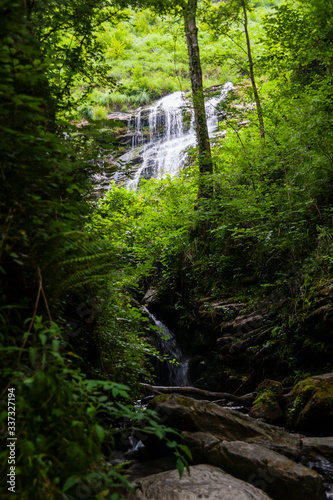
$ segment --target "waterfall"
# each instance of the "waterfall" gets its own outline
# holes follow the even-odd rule
[[[176,176],[186,163],[188,148],[196,146],[196,138],[194,124],[194,115],[192,106],[186,98],[184,93],[178,91],[160,99],[146,110],[148,114],[148,120],[144,116],[141,109],[136,115],[134,120],[129,124],[129,128],[134,127],[131,151],[122,157],[122,161],[130,161],[136,156],[140,156],[142,162],[131,180],[127,181],[126,187],[130,189],[137,189],[141,178],[149,179],[153,177],[161,178],[167,175]],[[234,86],[229,82],[223,86],[219,96],[207,99],[205,103],[208,129],[210,136],[216,131],[218,123],[218,104],[224,100],[229,90]],[[149,127],[149,134],[144,134],[144,129]],[[145,142],[141,151],[137,149]],[[143,127],[143,123],[149,124]]]
[[[177,343],[175,336],[172,331],[170,331],[166,325],[156,318],[153,314],[149,312],[147,308],[143,308],[154,324],[160,329],[158,344],[158,349],[162,355],[166,355],[168,360],[175,360],[175,364],[168,361],[164,361],[161,371],[158,375],[161,380],[156,381],[162,385],[179,386],[189,386],[188,369],[189,359],[185,358],[180,348]]]

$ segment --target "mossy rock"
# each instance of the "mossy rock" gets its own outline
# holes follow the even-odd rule
[[[329,373],[323,375],[310,377],[298,383],[293,390],[288,396],[288,423],[290,428],[314,435],[318,436],[331,435],[333,427],[333,373]]]
[[[269,423],[276,424],[282,424],[284,419],[283,402],[283,388],[281,383],[273,380],[265,379],[257,388],[258,395],[250,411],[249,415],[254,418],[260,418]]]

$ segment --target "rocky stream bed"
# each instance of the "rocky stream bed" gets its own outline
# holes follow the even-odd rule
[[[192,455],[190,474],[185,470],[182,479],[176,469],[175,461],[158,439],[147,437],[144,447],[130,466],[130,476],[138,485],[135,498],[155,500],[191,500],[198,499],[245,500],[249,499],[298,500],[318,500],[333,499],[333,372],[307,377],[296,384],[291,384],[287,368],[274,354],[278,342],[268,342],[272,329],[276,328],[277,311],[284,299],[279,296],[255,310],[246,310],[246,304],[228,298],[218,301],[208,298],[198,301],[198,306],[192,317],[188,313],[186,326],[178,327],[181,323],[171,301],[160,300],[157,290],[149,290],[142,300],[143,304],[166,321],[171,328],[177,330],[177,339],[189,358],[188,387],[157,387],[153,390],[146,388],[147,392],[166,392],[151,399],[149,406],[157,412],[163,424],[177,429],[181,435],[180,442],[188,447]],[[325,352],[321,352],[320,360],[330,359],[332,347],[331,339],[333,327],[332,300],[330,282],[319,289],[316,303],[301,323],[302,337],[291,330],[287,331],[289,338],[297,345],[300,362],[317,361],[317,352],[310,352],[304,339],[316,335],[318,339],[325,338]],[[289,326],[280,324],[280,332]]]
[[[208,401],[200,401],[175,394],[155,396],[149,406],[156,411],[165,425],[178,429],[181,435],[180,441],[188,447],[192,455],[190,474],[184,470],[184,476],[180,478],[173,459],[166,455],[166,450],[155,437],[146,439],[143,456],[149,461],[133,462],[130,469],[131,477],[138,485],[137,498],[156,500],[191,500],[203,498],[207,499],[236,500],[256,499],[291,500],[324,500],[333,498],[333,437],[308,437],[303,434],[291,433],[282,428],[271,425],[230,408],[223,407]]]
[[[183,302],[180,308],[175,295],[163,296],[155,289],[148,290],[140,303],[133,301],[136,307],[145,307],[148,319],[161,327],[161,320],[168,324],[167,332],[174,331],[178,347],[172,339],[172,358],[179,349],[180,368],[168,373],[159,366],[162,387],[146,389],[149,393],[168,392],[151,399],[150,406],[160,415],[162,423],[179,430],[182,444],[187,445],[192,454],[190,472],[180,478],[173,458],[159,441],[147,436],[143,448],[139,449],[129,469],[130,478],[138,484],[135,498],[157,500],[194,500],[198,499],[245,500],[316,500],[333,499],[333,280],[321,284],[313,298],[313,303],[298,316],[297,303],[291,304],[289,296],[276,289],[260,303],[241,300],[232,294],[221,297],[195,297],[195,304]],[[135,190],[141,179],[176,174],[186,161],[187,149],[194,140],[191,112],[182,94],[176,93],[132,114],[112,114],[107,118],[119,125],[114,130],[121,149],[103,160],[104,173],[95,179],[97,190],[106,191],[111,180]],[[221,86],[221,93],[211,110],[212,132],[223,117],[216,105],[225,97]],[[319,375],[300,378],[296,385],[294,375],[297,370],[304,375],[308,371]],[[184,287],[185,277],[179,276],[179,295]],[[164,385],[177,385],[167,390]],[[156,339],[150,339],[156,348]]]

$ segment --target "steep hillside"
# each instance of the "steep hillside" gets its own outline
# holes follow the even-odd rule
[[[81,105],[78,111],[80,116],[87,119],[102,119],[111,111],[127,111],[148,103],[176,90],[188,91],[190,87],[188,57],[182,20],[169,15],[163,18],[148,10],[130,11],[124,13],[125,20],[118,24],[104,23],[98,34],[98,40],[110,66],[109,75],[110,87],[97,87],[88,94],[88,101]],[[211,30],[205,20],[205,8],[199,14],[199,37],[204,83],[205,87],[230,81],[237,84],[247,72],[247,65],[244,52],[245,44],[238,27],[232,28],[228,37],[221,36]],[[279,4],[282,0],[270,1],[255,1],[255,9],[249,14],[251,38],[255,47],[259,37],[261,20],[274,6]],[[77,95],[81,95],[85,88],[79,85],[76,90]]]

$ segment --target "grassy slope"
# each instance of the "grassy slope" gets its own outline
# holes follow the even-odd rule
[[[104,118],[109,111],[127,111],[178,90],[186,91],[190,90],[187,49],[184,34],[182,20],[169,17],[163,19],[146,10],[138,12],[128,12],[129,19],[113,27],[109,22],[103,26],[98,36],[104,47],[107,60],[111,67],[110,74],[113,84],[108,88],[97,88],[92,91],[87,102],[80,107],[79,114],[85,118]],[[232,40],[214,36],[209,32],[207,26],[199,22],[199,33],[204,87],[231,81],[236,84],[246,72],[244,56]],[[262,0],[257,2],[256,11],[250,14],[250,21],[252,33],[252,43],[256,42],[261,17],[270,9],[273,3],[278,4],[279,0],[273,2]],[[78,88],[75,92],[82,92],[82,88]]]

